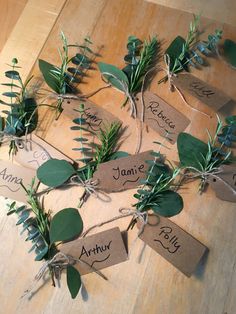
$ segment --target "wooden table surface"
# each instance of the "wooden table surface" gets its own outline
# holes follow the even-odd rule
[[[22,293],[30,284],[40,266],[40,262],[34,262],[34,255],[26,253],[30,246],[20,234],[21,228],[15,226],[16,216],[6,217],[5,199],[1,198],[0,225],[0,298],[1,304],[0,313],[58,313],[94,313],[117,314],[121,313],[146,314],[234,314],[236,310],[235,292],[236,284],[236,238],[235,231],[236,209],[235,204],[218,200],[211,189],[201,196],[197,192],[197,183],[192,183],[182,193],[185,205],[183,212],[172,220],[211,249],[209,254],[201,263],[191,278],[186,277],[150,248],[146,248],[142,263],[136,261],[143,243],[138,239],[132,247],[129,261],[103,270],[104,274],[110,279],[106,282],[94,273],[82,277],[88,293],[88,301],[84,301],[79,297],[72,301],[67,290],[64,274],[61,288],[52,288],[49,282],[41,286],[30,300],[21,297]],[[23,72],[25,78],[31,71],[36,77],[40,77],[37,64],[31,69],[38,56],[55,64],[59,62],[57,48],[60,44],[59,34],[62,29],[71,42],[81,42],[86,35],[90,35],[97,49],[103,45],[98,60],[122,66],[128,36],[133,34],[143,39],[151,35],[157,35],[164,49],[177,34],[185,36],[192,17],[189,13],[160,6],[140,0],[73,0],[63,1],[55,0],[50,10],[44,11],[49,15],[47,19],[41,18],[37,30],[43,33],[33,35],[27,47],[22,33],[19,59],[28,70]],[[69,129],[71,122],[61,117],[56,123],[53,112],[49,109],[41,109],[40,114],[40,123],[37,133],[71,157],[77,158],[76,152],[72,151],[73,143]],[[192,110],[183,103],[177,93],[170,93],[167,84],[158,86],[156,81],[164,73],[158,73],[149,89],[159,95],[174,107],[190,118],[191,123],[187,131],[203,139],[207,140],[206,127],[213,132],[216,125],[216,118],[210,119]],[[120,193],[111,193],[112,203],[104,203],[91,196],[80,211],[86,227],[117,215],[119,207],[130,206],[133,202],[134,189]],[[128,112],[120,107],[124,96],[113,89],[106,89],[92,98],[95,103],[118,116],[128,128],[121,149],[134,154],[136,141],[135,122],[129,116]],[[236,76],[234,71],[221,61],[211,58],[209,67],[194,72],[198,77],[219,88],[236,100]],[[63,208],[76,206],[81,190],[77,187],[65,192],[54,191],[46,198],[46,207],[54,212]],[[202,25],[207,34],[217,28],[223,28],[224,37],[236,40],[236,28],[203,18]],[[80,88],[85,94],[103,85],[98,71],[91,71]],[[154,140],[158,141],[162,138],[156,133],[150,130],[144,132],[142,150],[155,149]],[[0,70],[3,71],[6,57],[17,56],[12,49],[12,42],[6,42],[7,48],[3,49]],[[186,99],[194,106],[209,113],[213,113],[210,109],[187,94]],[[116,225],[125,231],[129,218],[101,227],[99,231],[108,229]],[[221,117],[236,113],[236,105],[223,107],[219,113]],[[167,153],[170,160],[177,160],[176,145],[172,145],[170,151],[162,151]],[[136,238],[137,230],[129,232],[129,245]],[[1,148],[1,159],[7,159],[6,149]],[[28,63],[24,54],[27,50]],[[33,1],[29,1],[27,5],[32,5]]]

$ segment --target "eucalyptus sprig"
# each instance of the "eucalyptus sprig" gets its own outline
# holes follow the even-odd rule
[[[79,92],[77,87],[81,81],[87,70],[91,68],[92,61],[95,55],[91,48],[92,43],[89,37],[85,37],[83,45],[73,44],[68,44],[67,36],[61,31],[62,49],[58,49],[61,61],[60,66],[56,66],[41,59],[39,59],[39,67],[45,81],[50,88],[54,91],[57,98],[57,103],[56,108],[60,114],[62,111],[62,104],[64,95],[72,93],[72,94],[76,94]],[[70,48],[77,48],[77,53],[70,57]]]
[[[135,36],[129,36],[127,45],[128,53],[124,58],[126,65],[122,70],[117,67],[113,65],[100,62],[98,64],[99,69],[104,78],[115,88],[119,90],[125,94],[126,98],[123,104],[124,107],[130,100],[131,112],[131,116],[137,117],[137,110],[135,100],[135,95],[140,92],[144,83],[146,76],[153,70],[154,70],[157,57],[159,50],[159,43],[156,37],[152,37],[152,38],[143,42]]]
[[[83,227],[83,223],[80,215],[77,209],[73,208],[64,208],[52,217],[50,212],[46,212],[38,198],[37,193],[39,184],[33,179],[30,187],[25,187],[22,183],[22,187],[26,193],[29,207],[25,206],[25,205],[18,207],[14,201],[10,206],[7,215],[15,214],[19,217],[16,225],[22,225],[23,228],[20,234],[27,232],[27,236],[26,241],[32,241],[32,246],[28,253],[34,251],[36,255],[35,261],[40,261],[44,260],[47,261],[47,266],[51,276],[53,285],[55,286],[55,278],[58,278],[58,269],[55,264],[51,263],[58,253],[58,245],[65,241],[70,241],[81,234]],[[67,285],[72,297],[75,298],[81,286],[80,274],[74,266],[69,263],[64,267],[67,271]],[[59,262],[58,267],[61,267]]]
[[[199,34],[200,15],[196,15],[190,24],[188,33],[185,40],[182,36],[177,36],[171,43],[165,52],[165,55],[168,55],[170,61],[169,68],[170,73],[176,74],[182,71],[189,71],[189,67],[192,66],[196,68],[207,64],[205,58],[205,57],[218,55],[218,48],[219,42],[222,37],[222,30],[216,29],[214,34],[209,34],[207,41],[198,40]],[[168,76],[166,76],[160,80],[159,79],[159,84],[168,80]]]
[[[200,178],[199,190],[201,193],[205,190],[209,176],[217,174],[221,165],[230,164],[236,160],[233,157],[231,148],[234,142],[236,142],[236,116],[231,116],[226,118],[226,122],[225,126],[218,116],[217,117],[218,120],[216,130],[213,137],[207,129],[208,137],[208,142],[206,143],[187,133],[181,133],[179,134],[177,142],[179,157],[182,169],[187,170],[190,174],[190,178]]]
[[[1,94],[10,101],[0,100],[0,104],[2,104],[9,107],[9,110],[2,110],[2,113],[6,115],[6,119],[0,117],[1,122],[0,125],[0,141],[3,141],[4,136],[10,139],[9,150],[9,154],[16,154],[17,151],[16,138],[20,137],[32,132],[36,128],[38,119],[37,112],[37,104],[34,98],[30,94],[28,87],[29,84],[32,79],[32,76],[24,83],[18,70],[21,68],[17,65],[19,61],[15,58],[12,59],[11,70],[5,71],[5,76],[11,81],[8,83],[2,83],[1,85],[9,87],[10,90]]]
[[[121,124],[118,122],[114,122],[102,128],[98,134],[96,133],[100,144],[94,144],[94,142],[88,142],[88,140],[81,131],[88,132],[84,118],[81,116],[75,119],[76,126],[71,128],[80,132],[79,137],[74,139],[82,146],[73,149],[81,151],[83,157],[77,160],[85,164],[81,167],[75,168],[68,162],[64,160],[51,159],[39,167],[37,171],[37,176],[40,181],[51,189],[70,184],[77,184],[82,186],[86,186],[86,183],[92,184],[91,181],[95,172],[100,164],[111,160],[120,158],[128,155],[126,152],[118,151],[118,142],[122,133]],[[89,195],[86,188],[80,200],[79,207],[84,203]],[[84,144],[97,147],[93,153],[89,148],[91,147],[84,147]],[[83,105],[77,112],[83,113]],[[87,157],[86,153],[90,153],[90,157]],[[70,181],[73,177],[73,182]]]

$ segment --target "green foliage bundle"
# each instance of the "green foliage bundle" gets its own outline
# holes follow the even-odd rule
[[[171,73],[176,74],[182,71],[189,71],[190,66],[197,68],[201,66],[207,65],[205,57],[214,56],[218,54],[218,44],[222,37],[222,30],[216,29],[214,34],[209,34],[207,41],[198,41],[200,16],[194,16],[194,20],[190,24],[189,31],[185,40],[182,36],[177,36],[171,43],[165,52],[165,55],[168,55],[170,60],[169,68]],[[168,77],[166,76],[158,82],[160,83],[166,81]]]
[[[17,225],[22,225],[22,230],[20,234],[27,233],[26,241],[32,241],[32,246],[28,253],[34,251],[36,255],[35,261],[39,261],[43,260],[50,261],[58,252],[57,245],[65,241],[70,241],[81,234],[83,227],[83,222],[77,209],[73,208],[67,208],[63,209],[51,217],[50,212],[46,212],[39,201],[36,195],[38,186],[35,186],[35,180],[33,180],[32,184],[28,189],[22,185],[28,197],[29,208],[25,205],[17,207],[15,201],[9,206],[9,210],[7,215],[16,214],[18,217]],[[69,264],[66,266],[67,274],[67,285],[72,297],[75,298],[81,286],[80,274],[74,266]],[[52,278],[53,285],[55,285],[56,269],[49,263],[48,267]]]
[[[127,156],[129,154],[117,150],[121,132],[121,124],[117,122],[114,122],[106,126],[97,134],[96,135],[99,141],[99,145],[95,145],[95,152],[92,151],[91,147],[84,147],[85,143],[89,146],[94,146],[94,143],[89,143],[83,132],[93,132],[86,127],[86,121],[82,116],[84,108],[82,103],[80,107],[77,111],[81,116],[72,121],[77,125],[70,127],[74,130],[80,132],[80,136],[74,139],[75,141],[80,143],[80,147],[73,149],[82,153],[82,158],[77,160],[85,165],[76,169],[68,162],[64,160],[51,159],[39,167],[37,174],[38,178],[42,183],[51,188],[56,188],[66,184],[73,175],[73,182],[80,184],[81,182],[85,182],[92,179],[94,173],[100,164],[115,159]],[[81,207],[88,195],[85,190],[85,192],[81,198],[79,207]],[[87,157],[89,153],[90,157]]]
[[[159,152],[153,152],[151,153],[156,159],[147,161],[150,166],[147,174],[147,178],[143,181],[139,183],[143,183],[142,188],[138,189],[136,194],[133,196],[139,201],[134,205],[138,211],[143,212],[151,210],[155,213],[159,215],[167,217],[171,217],[180,213],[183,208],[183,200],[181,196],[175,191],[176,187],[175,180],[178,175],[180,170],[177,168],[173,168],[168,165],[164,162],[164,156]]]
[[[220,166],[225,164],[229,164],[235,161],[233,157],[231,148],[234,142],[236,142],[236,116],[231,116],[226,118],[226,124],[224,125],[218,116],[218,121],[215,133],[213,137],[211,135],[208,131],[208,142],[206,143],[187,133],[181,133],[179,134],[177,142],[179,158],[181,165],[181,167],[194,175],[194,177],[202,179],[201,180],[199,189],[202,193],[205,189],[206,185],[209,175],[214,174],[218,170]]]
[[[117,67],[113,65],[100,62],[98,63],[99,69],[104,78],[115,88],[121,91],[126,95],[126,99],[123,105],[124,106],[129,100],[131,104],[131,114],[136,118],[136,107],[134,102],[134,98],[137,93],[140,92],[145,79],[149,72],[154,69],[157,57],[159,50],[159,44],[156,37],[154,37],[149,40],[143,42],[135,36],[129,36],[127,46],[128,53],[124,58],[126,65],[122,70]]]
[[[0,117],[0,141],[4,139],[4,135],[12,138],[9,145],[9,154],[16,154],[17,150],[16,142],[14,138],[23,136],[27,133],[30,133],[36,128],[38,119],[37,114],[37,104],[34,98],[30,94],[28,90],[28,86],[32,78],[31,76],[24,84],[21,78],[20,74],[17,69],[19,69],[18,61],[15,57],[10,65],[11,69],[5,72],[5,76],[11,81],[8,83],[2,83],[1,85],[9,87],[9,91],[2,93],[3,96],[8,98],[9,101],[0,100],[0,104],[2,104],[9,107],[9,110],[1,110],[6,115],[6,119]]]
[[[84,39],[84,43],[81,45],[74,44],[72,45],[68,44],[68,40],[62,31],[61,33],[62,44],[62,49],[58,49],[60,55],[61,61],[61,65],[57,66],[47,62],[39,58],[39,67],[45,81],[50,88],[58,95],[58,99],[56,109],[60,112],[62,111],[62,107],[63,95],[72,93],[74,94],[78,93],[77,85],[81,82],[82,78],[86,75],[85,72],[90,69],[92,64],[92,60],[95,54],[90,47],[92,43],[88,36]],[[70,58],[69,54],[69,48],[77,48],[78,52]]]

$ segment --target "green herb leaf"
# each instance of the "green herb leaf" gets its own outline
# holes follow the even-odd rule
[[[19,80],[20,78],[19,72],[18,71],[10,70],[5,72],[5,76],[13,80]]]
[[[49,87],[57,93],[60,93],[60,89],[58,84],[58,80],[53,76],[51,71],[53,71],[58,68],[55,67],[55,66],[41,59],[39,59],[39,68],[45,80],[45,81]]]
[[[183,200],[181,196],[177,193],[173,191],[169,190],[165,191],[163,191],[159,196],[157,200],[157,204],[151,207],[154,212],[162,216],[167,217],[171,217],[180,213],[183,208]]]
[[[52,159],[50,159],[40,166],[37,171],[37,176],[40,181],[44,184],[50,187],[56,187],[61,185],[67,181],[73,174],[76,174],[76,172],[72,165],[68,162],[64,160]]]
[[[68,265],[67,268],[67,285],[71,295],[72,299],[76,298],[77,295],[80,289],[82,283],[81,282],[81,278],[80,274],[76,268],[71,265]]]
[[[177,36],[171,43],[167,49],[165,53],[165,54],[169,55],[170,59],[170,69],[171,71],[173,67],[176,59],[179,59],[179,57],[181,54],[183,50],[183,46],[184,46],[186,42],[184,38],[180,36]]]
[[[125,73],[121,70],[115,66],[110,64],[102,63],[104,62],[99,62],[98,65],[99,69],[102,74],[107,80],[110,83],[116,88],[124,92],[127,87],[129,83],[129,81]]]
[[[51,244],[60,241],[68,241],[80,235],[82,231],[83,227],[83,222],[81,217],[77,209],[73,208],[66,208],[55,214],[51,221],[49,233],[50,239]]]
[[[189,166],[199,169],[197,170],[201,170],[199,163],[203,163],[204,162],[204,158],[202,157],[205,157],[208,151],[208,145],[195,137],[187,133],[180,133],[177,140],[177,144],[179,157],[181,164],[181,166],[185,167],[189,167]]]
[[[236,67],[236,43],[233,41],[229,39],[226,39],[224,42],[223,47],[224,55],[228,63],[229,63],[234,67]]]

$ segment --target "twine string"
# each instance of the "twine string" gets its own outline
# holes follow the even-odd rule
[[[212,116],[194,107],[188,103],[183,93],[174,83],[172,79],[174,77],[178,77],[178,75],[174,73],[170,70],[170,58],[168,54],[164,54],[164,59],[165,67],[161,67],[161,71],[162,70],[167,73],[166,74],[168,79],[169,86],[169,90],[172,92],[176,90],[183,101],[183,102],[193,110],[198,112],[208,117],[210,117]]]

